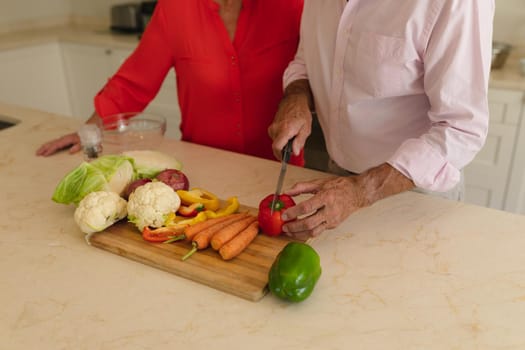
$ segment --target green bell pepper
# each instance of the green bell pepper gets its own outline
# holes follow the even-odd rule
[[[275,295],[280,298],[294,302],[299,302],[305,300],[312,292],[321,274],[320,257],[314,249],[305,243],[289,242],[277,256],[269,272],[269,290]]]

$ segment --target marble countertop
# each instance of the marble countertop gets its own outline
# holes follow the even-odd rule
[[[33,30],[17,31],[8,33],[0,34],[0,50],[14,49],[14,48],[56,41],[75,43],[90,45],[101,45],[116,48],[132,49],[138,44],[138,35],[134,34],[120,34],[112,32],[105,26],[98,24],[83,24],[79,25],[60,26],[47,28],[40,28]],[[519,58],[525,58],[525,43],[522,45],[515,45],[507,62],[502,69],[495,70],[491,71],[489,86],[493,88],[525,90],[525,76],[521,74],[519,62]]]
[[[525,345],[525,230],[525,217],[513,214],[409,192],[388,198],[354,214],[338,228],[327,232],[311,243],[320,255],[323,273],[312,295],[304,303],[290,304],[268,295],[258,302],[251,302],[87,245],[73,218],[74,207],[53,203],[50,198],[58,181],[82,161],[81,155],[62,153],[49,158],[35,157],[35,149],[43,142],[78,128],[80,121],[33,110],[0,104],[0,114],[21,120],[16,126],[0,131],[0,228],[0,274],[2,278],[0,298],[4,301],[0,313],[0,338],[4,349],[208,349],[239,348],[262,349],[400,349],[523,349]],[[223,197],[237,194],[242,204],[253,206],[274,189],[279,163],[173,140],[164,140],[157,146],[180,160],[193,185],[205,187]],[[290,166],[284,187],[297,181],[329,176],[317,171]]]
[[[0,50],[16,49],[16,48],[53,42],[67,42],[91,45],[104,45],[113,48],[134,48],[137,44],[139,40],[138,34],[128,34],[112,32],[108,27],[104,26],[89,24],[81,25],[57,26],[56,27],[40,28],[32,30],[16,31],[0,34]]]

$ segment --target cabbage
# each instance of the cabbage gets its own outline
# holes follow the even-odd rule
[[[133,167],[133,159],[122,155],[106,155],[89,162],[83,162],[64,177],[57,186],[51,199],[58,203],[68,204],[73,203],[77,205],[87,194],[97,191],[110,191],[122,195],[129,183],[136,179],[136,174]]]
[[[138,178],[154,178],[157,174],[166,169],[171,169],[182,170],[182,164],[175,158],[159,151],[147,150],[135,150],[133,151],[124,151],[122,154],[133,159],[134,167]]]

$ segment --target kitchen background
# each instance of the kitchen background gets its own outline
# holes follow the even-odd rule
[[[112,5],[129,2],[129,0],[36,0],[14,1],[0,0],[0,32],[34,26],[34,25],[59,24],[65,23],[72,19],[76,21],[86,21],[109,22],[109,10]],[[525,40],[525,0],[496,0],[496,13],[494,21],[494,39],[499,40],[513,42]]]
[[[36,0],[14,1],[0,0],[0,103],[4,102],[21,105],[85,120],[92,113],[92,98],[106,80],[130,53],[137,42],[137,35],[109,35],[110,12],[111,6],[127,3],[134,0]],[[486,144],[481,152],[466,170],[467,201],[476,204],[525,214],[525,75],[520,75],[518,62],[521,57],[525,58],[525,0],[496,0],[496,11],[494,21],[494,41],[512,44],[514,48],[504,69],[492,70],[489,97],[491,112],[491,124]],[[168,117],[168,136],[178,138],[179,134],[176,121],[181,117],[176,102],[175,72],[171,71],[158,95],[148,108],[149,112],[162,114]],[[307,145],[307,166],[323,170],[327,161],[322,135],[317,127]]]

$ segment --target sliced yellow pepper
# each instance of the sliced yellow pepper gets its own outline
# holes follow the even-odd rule
[[[216,211],[206,210],[205,212],[208,217],[209,218],[213,218],[220,217],[232,214],[236,212],[239,208],[240,204],[237,197],[235,196],[228,198],[226,201],[226,206]]]
[[[169,227],[178,226],[190,226],[199,222],[200,222],[204,221],[208,219],[208,216],[204,213],[206,212],[199,212],[195,217],[189,218],[172,214],[169,215],[165,222],[165,226]]]
[[[183,190],[178,190],[177,193],[181,199],[182,203],[185,205],[190,205],[196,203],[202,203],[207,210],[215,211],[219,209],[220,206],[220,202],[217,196],[210,192],[203,189],[195,188],[189,191]]]

